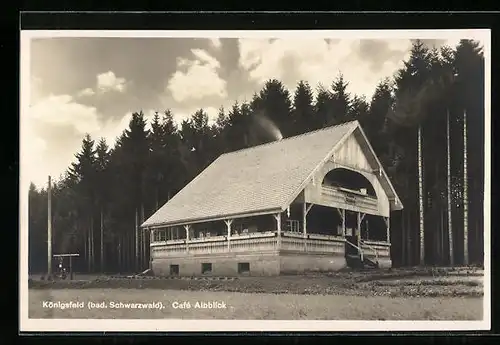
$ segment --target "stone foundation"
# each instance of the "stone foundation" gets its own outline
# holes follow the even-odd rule
[[[265,253],[245,254],[225,254],[205,256],[190,256],[155,259],[152,263],[152,268],[155,275],[164,276],[170,276],[171,265],[178,265],[178,276],[236,276],[240,275],[267,276],[274,276],[282,274],[299,274],[309,272],[331,272],[340,270],[346,267],[346,261],[344,256],[340,254],[336,255],[325,255],[283,252],[269,252]],[[241,263],[249,265],[249,272],[238,273],[238,268]],[[202,267],[204,263],[211,264],[211,271],[202,273]],[[380,260],[383,265],[390,265],[390,260]]]

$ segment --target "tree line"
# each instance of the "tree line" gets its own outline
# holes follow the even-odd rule
[[[134,113],[128,127],[112,147],[102,138],[97,140],[88,135],[84,137],[75,161],[52,187],[53,253],[80,253],[74,269],[84,272],[131,272],[147,268],[149,260],[148,234],[138,231],[138,226],[221,154],[275,140],[275,136],[261,126],[260,118],[265,117],[274,123],[284,138],[355,119],[359,121],[392,181],[405,207],[403,211],[391,214],[392,259],[394,266],[467,264],[483,262],[484,138],[484,60],[482,48],[477,41],[463,40],[455,47],[429,48],[420,41],[415,41],[409,58],[395,74],[380,81],[371,99],[347,92],[348,82],[340,73],[329,87],[318,85],[316,95],[307,81],[300,81],[292,93],[279,80],[271,79],[247,102],[235,103],[228,109],[220,108],[216,121],[212,124],[202,108],[176,126],[171,110],[155,114],[149,129],[142,111]],[[29,267],[31,272],[47,271],[47,190],[31,184],[29,192]]]

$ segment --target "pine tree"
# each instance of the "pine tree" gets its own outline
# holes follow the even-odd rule
[[[330,118],[333,118],[332,95],[330,91],[327,90],[324,86],[320,84],[317,89],[317,93],[314,106],[315,112],[315,116],[316,122],[315,120],[313,129],[318,129],[327,126]]]
[[[98,193],[97,193],[100,216],[100,266],[101,272],[105,272],[104,231],[106,206],[109,201],[109,188],[110,178],[108,169],[110,157],[110,151],[105,139],[101,138],[96,147],[96,170],[97,174],[96,177],[96,185],[98,189]]]
[[[283,83],[275,79],[271,79],[266,82],[263,88],[258,95],[252,101],[251,107],[253,114],[269,119],[278,129],[283,137],[290,137],[293,133],[292,104],[290,94],[283,84]]]
[[[306,81],[300,81],[297,86],[295,92],[293,102],[293,113],[294,128],[293,135],[311,131],[313,128],[315,112],[313,103],[314,99],[311,87],[309,85]]]
[[[88,271],[94,270],[94,248],[93,235],[94,210],[96,198],[96,171],[95,142],[87,133],[82,142],[81,152],[76,155],[77,162],[73,163],[69,170],[69,178],[76,181],[76,191],[79,200],[77,202],[81,211],[82,216],[86,219],[85,224],[86,230],[84,234],[87,244],[87,249],[86,256],[88,264]]]
[[[333,116],[328,119],[328,125],[334,125],[348,121],[352,120],[354,119],[350,117],[351,113],[351,95],[347,92],[348,82],[344,78],[342,73],[339,73],[336,79],[332,84],[332,93],[331,95],[333,111],[332,114]]]

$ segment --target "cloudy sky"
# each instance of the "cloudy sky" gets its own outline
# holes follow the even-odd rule
[[[370,98],[377,83],[397,70],[408,55],[411,44],[409,39],[317,39],[211,38],[39,38],[30,40],[30,84],[29,111],[21,115],[22,130],[21,137],[24,176],[39,186],[45,186],[48,174],[57,180],[73,160],[85,133],[90,133],[94,138],[105,137],[112,146],[115,139],[128,125],[131,112],[142,109],[150,119],[155,110],[171,109],[178,123],[201,107],[213,118],[220,106],[228,107],[236,100],[242,101],[251,99],[252,94],[260,89],[265,81],[271,78],[281,79],[292,92],[298,80],[306,80],[313,86],[322,83],[328,86],[341,71],[349,83],[349,91]],[[455,44],[456,40],[427,40],[429,45]]]

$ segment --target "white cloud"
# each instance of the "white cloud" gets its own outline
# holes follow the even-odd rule
[[[220,39],[218,38],[210,38],[210,42],[213,47],[217,49],[219,49],[220,48],[222,44]]]
[[[70,95],[52,95],[41,100],[29,108],[29,112],[21,117],[21,165],[23,181],[33,181],[37,187],[45,186],[48,174],[52,176],[56,181],[75,159],[74,153],[80,150],[83,135],[87,133],[97,142],[101,136],[105,138],[109,146],[114,146],[116,140],[128,126],[132,116],[131,111],[119,119],[111,119],[102,123],[96,108],[77,103]],[[56,133],[66,131],[70,128],[74,129],[78,135],[61,135],[61,137],[43,137],[39,125],[44,125],[43,128],[51,127]],[[150,129],[154,111],[148,109],[144,113],[147,124],[145,128]],[[48,140],[58,145],[48,146]]]
[[[91,96],[95,94],[95,91],[91,88],[86,88],[82,90],[78,93],[79,98],[80,97],[84,97]]]
[[[111,91],[116,91],[121,92],[125,91],[126,83],[125,78],[116,77],[113,71],[109,71],[104,73],[97,75],[97,85],[98,89],[102,92]]]
[[[348,88],[350,92],[371,97],[377,84],[382,78],[392,75],[394,71],[402,65],[402,59],[393,60],[386,60],[375,73],[369,57],[359,53],[361,40],[339,40],[327,42],[323,39],[278,39],[274,40],[262,39],[239,39],[239,45],[240,57],[239,62],[240,66],[247,70],[251,79],[261,83],[271,78],[283,79],[287,87],[293,90],[299,80],[307,80],[314,89],[319,82],[328,87],[341,71],[349,84]],[[390,50],[397,55],[404,56],[412,45],[408,39],[387,41]]]
[[[51,95],[39,101],[30,108],[30,113],[29,120],[33,120],[56,126],[70,126],[80,133],[90,133],[99,129],[98,116],[97,111],[95,107],[88,106],[75,102],[72,96],[66,95]]]
[[[193,49],[191,50],[193,54],[197,59],[199,61],[209,67],[213,69],[217,69],[220,68],[220,64],[218,60],[210,55],[204,50],[200,49]]]
[[[226,81],[219,77],[217,70],[221,67],[219,61],[203,50],[199,49],[191,49],[195,59],[178,58],[176,67],[185,69],[185,71],[177,70],[170,78],[167,83],[166,91],[170,91],[171,95],[176,101],[181,102],[189,100],[200,100],[206,97],[215,96],[223,98],[227,96],[226,85]]]

